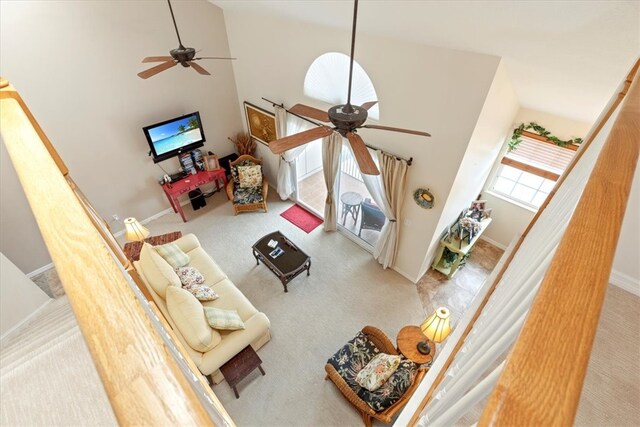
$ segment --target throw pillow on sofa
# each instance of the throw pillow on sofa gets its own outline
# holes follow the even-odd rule
[[[194,284],[201,285],[205,283],[204,276],[194,267],[187,266],[175,268],[175,270],[182,284],[182,286],[186,288]]]
[[[356,382],[362,387],[370,391],[374,391],[384,384],[398,368],[401,361],[401,356],[390,355],[384,353],[380,353],[373,358],[356,376]]]
[[[180,248],[177,244],[173,243],[167,243],[169,244],[159,245],[154,247],[158,254],[168,262],[174,269],[180,267],[184,266],[190,262],[190,257],[184,252]]]
[[[197,300],[202,301],[212,301],[218,299],[219,295],[213,290],[206,285],[193,284],[193,285],[183,287],[196,297]]]
[[[212,349],[222,341],[221,335],[215,330],[210,327],[207,321],[202,304],[187,290],[173,286],[169,286],[166,290],[166,303],[168,311],[178,330],[189,346],[195,350],[203,353]]]
[[[208,323],[212,328],[222,330],[234,330],[245,329],[245,326],[236,310],[224,310],[205,306],[204,309]]]

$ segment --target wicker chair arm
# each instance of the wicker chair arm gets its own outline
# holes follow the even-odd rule
[[[374,410],[356,394],[335,369],[331,364],[327,363],[325,366],[325,370],[329,378],[336,386],[346,399],[360,411],[372,416],[376,414]]]
[[[263,174],[262,192],[263,199],[266,201],[267,200],[268,188],[269,190],[268,182],[265,176]]]
[[[234,190],[234,184],[235,184],[233,179],[230,179],[227,184],[226,187],[226,192],[229,200],[233,200],[234,196],[233,194]]]
[[[391,422],[396,413],[400,411],[412,396],[420,384],[427,371],[427,368],[419,368],[417,372],[413,382],[407,389],[401,398],[394,403],[383,411],[376,414],[376,418],[388,424]]]
[[[374,344],[379,350],[385,353],[393,355],[397,355],[399,354],[396,348],[389,338],[386,335],[386,334],[379,329],[372,326],[365,326],[362,331]]]

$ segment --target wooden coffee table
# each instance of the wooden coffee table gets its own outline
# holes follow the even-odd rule
[[[177,231],[157,236],[151,236],[144,240],[146,242],[154,246],[169,243],[174,241],[183,236],[182,235],[181,231]],[[135,242],[129,242],[124,245],[123,251],[126,256],[131,262],[139,260],[140,253],[143,245],[143,241],[133,241]]]
[[[254,370],[258,368],[262,375],[264,376],[265,372],[261,366],[262,361],[250,345],[249,345],[220,368],[220,370],[228,384],[233,390],[237,399],[240,397],[236,387],[238,383]]]
[[[398,350],[408,359],[418,364],[423,364],[432,362],[436,352],[435,343],[427,339],[418,326],[405,326],[398,332],[397,341]],[[428,341],[431,350],[429,354],[422,354],[417,348],[417,344],[422,341]]]
[[[279,231],[276,231],[265,236],[253,245],[253,254],[259,266],[261,260],[280,280],[284,287],[284,291],[288,293],[287,283],[306,270],[308,276],[310,273],[311,259],[299,248]],[[269,240],[274,240],[278,242],[277,247],[284,249],[284,253],[276,258],[272,258],[269,254],[275,249],[268,246]]]

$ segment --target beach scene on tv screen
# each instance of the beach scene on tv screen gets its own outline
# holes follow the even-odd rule
[[[196,114],[188,117],[159,126],[148,130],[150,137],[155,148],[156,154],[160,155],[192,143],[197,142],[202,140],[202,134]]]

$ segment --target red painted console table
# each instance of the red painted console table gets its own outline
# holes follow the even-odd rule
[[[170,183],[164,183],[162,187],[174,211],[175,212],[180,214],[184,222],[187,222],[181,205],[179,201],[179,196],[195,189],[210,182],[215,182],[216,188],[219,191],[224,190],[227,183],[226,175],[224,169],[220,168],[212,171],[199,171],[194,175],[189,175],[181,180]],[[222,186],[220,183],[222,180]]]

